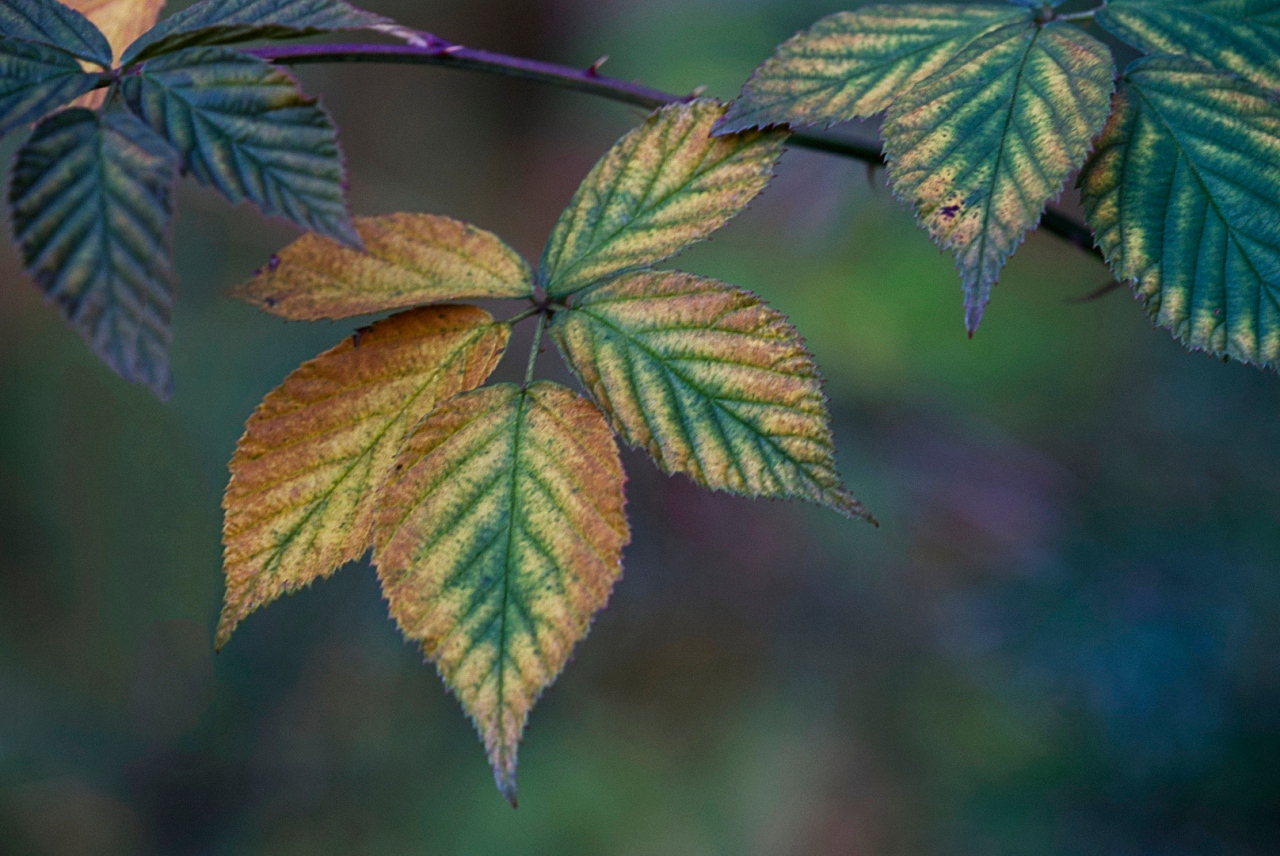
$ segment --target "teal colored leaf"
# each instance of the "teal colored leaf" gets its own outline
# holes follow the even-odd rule
[[[621,138],[592,169],[559,219],[544,249],[539,273],[551,297],[563,297],[617,273],[647,268],[706,238],[746,207],[767,186],[787,135],[782,132],[750,132],[720,137],[709,136],[714,123],[724,114],[724,105],[709,98],[660,107],[640,126]]]
[[[76,56],[105,67],[111,67],[113,54],[106,37],[81,13],[55,0],[0,0],[0,37],[13,38],[60,48]]]
[[[1108,48],[1068,22],[1022,23],[993,30],[976,40],[937,72],[906,91],[891,105],[882,128],[890,183],[897,196],[913,205],[918,220],[936,242],[955,253],[965,296],[966,326],[972,336],[978,325],[1000,271],[1027,231],[1037,225],[1046,203],[1059,193],[1066,178],[1085,161],[1092,140],[1105,122],[1113,89],[1114,65]]]
[[[383,27],[394,24],[392,19],[356,8],[344,0],[204,0],[163,20],[128,47],[122,58],[122,65],[127,65],[154,55],[196,45],[230,44],[249,40],[293,38],[333,31]]]
[[[748,496],[806,500],[826,505],[846,515],[872,519],[869,513],[842,485],[836,466],[827,408],[818,369],[787,319],[748,292],[720,282],[679,272],[646,272],[622,276],[584,293],[571,309],[556,314],[550,330],[568,363],[628,445],[644,448],[666,472],[684,472],[702,486]]]
[[[0,135],[39,119],[52,110],[65,104],[96,87],[103,78],[100,74],[86,74],[75,58],[68,53],[39,44],[3,38],[0,42]]]
[[[1087,218],[1117,279],[1131,283],[1155,320],[1192,348],[1272,368],[1280,367],[1280,107],[1247,82],[1215,72],[1191,59],[1160,57],[1137,61],[1126,71],[1113,114],[1079,180]]]
[[[288,73],[254,57],[227,48],[203,47],[167,54],[148,61],[121,81],[121,90],[127,104],[180,152],[184,168],[205,184],[217,188],[230,202],[250,201],[269,214],[286,218],[303,227],[355,247],[362,246],[348,213],[344,195],[344,168],[335,125],[315,99],[305,97]]]
[[[104,361],[129,382],[144,383],[163,398],[172,388],[167,353],[171,338],[171,268],[167,239],[172,212],[172,189],[177,176],[177,163],[170,147],[139,119],[120,109],[99,114],[79,107],[54,114],[41,122],[17,156],[10,188],[11,215],[26,267],[43,290]]]
[[[1271,90],[1280,90],[1280,2],[1272,0],[1117,0],[1102,7],[1096,17],[1098,23],[1116,36],[1149,54],[1186,55],[1207,63],[1220,70],[1235,74]]]
[[[716,128],[717,133],[736,132],[750,128],[786,124],[795,127],[832,124],[873,115],[886,109],[894,98],[939,69],[978,37],[1000,26],[1033,21],[1033,13],[1002,4],[906,4],[865,6],[855,11],[834,13],[783,43],[772,57],[756,69]]]

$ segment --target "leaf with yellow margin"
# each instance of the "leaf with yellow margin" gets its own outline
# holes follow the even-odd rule
[[[509,326],[495,323],[489,313],[472,306],[432,306],[409,311],[385,319],[298,368],[262,402],[249,421],[230,464],[231,478],[224,497],[225,602],[216,641],[223,646],[238,623],[256,608],[323,577],[365,553],[371,545],[376,499],[405,434],[443,399],[481,384],[496,366],[509,338]]]
[[[704,99],[662,107],[649,116],[643,125],[624,136],[591,170],[555,226],[543,253],[540,275],[551,297],[562,297],[619,273],[647,268],[705,238],[739,213],[768,184],[787,135],[783,132],[750,132],[713,138],[708,135],[726,108],[716,100]]]
[[[824,504],[847,515],[872,519],[866,509],[843,488],[836,466],[827,408],[818,369],[787,319],[748,292],[717,281],[678,272],[650,272],[623,276],[589,291],[570,309],[556,314],[550,330],[572,368],[630,446],[645,448],[666,472],[685,472],[702,486],[753,497],[798,498]]]
[[[532,294],[532,275],[527,262],[492,233],[442,215],[402,213],[355,219],[356,229],[368,250],[366,254],[310,233],[290,244],[250,281],[236,288],[232,294],[271,313],[293,320],[335,319],[448,300],[468,298],[519,298]]]
[[[451,398],[425,419],[407,440],[385,489],[376,529],[375,561],[390,610],[407,637],[419,641],[475,723],[483,739],[501,792],[515,805],[517,749],[529,712],[544,688],[554,681],[620,575],[621,551],[630,538],[624,510],[624,473],[610,428],[594,405],[561,386],[541,380],[525,389],[506,383]]]
[[[882,130],[890,185],[897,196],[913,206],[919,222],[937,243],[955,253],[965,296],[965,324],[971,336],[977,328],[999,273],[1026,233],[1038,223],[1046,203],[1060,192],[1067,177],[1084,161],[1107,116],[1115,68],[1109,48],[1070,23],[1057,21],[1042,25],[1029,21],[1001,27],[976,39],[938,71],[901,94],[889,108]]]

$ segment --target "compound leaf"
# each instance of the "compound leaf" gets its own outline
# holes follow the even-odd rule
[[[1118,280],[1131,282],[1155,319],[1190,347],[1272,368],[1280,366],[1280,107],[1247,82],[1215,72],[1192,59],[1157,57],[1137,61],[1125,74],[1114,111],[1079,181],[1088,221]]]
[[[832,124],[873,115],[886,109],[894,98],[942,67],[976,38],[997,27],[1033,19],[1033,12],[1006,5],[903,4],[866,6],[852,12],[837,12],[783,43],[772,57],[756,69],[716,129],[716,133],[737,132],[751,128],[785,124],[795,127]]]
[[[440,401],[481,384],[496,365],[509,339],[508,325],[496,324],[488,313],[471,306],[436,306],[407,311],[379,322],[298,368],[264,400],[250,419],[230,464],[231,476],[224,499],[226,596],[216,644],[224,645],[239,622],[256,608],[327,575],[370,548],[377,495],[406,433]]]
[[[293,38],[333,31],[383,27],[395,23],[386,17],[358,9],[344,0],[202,0],[192,6],[165,19],[130,45],[121,61],[126,65],[162,53],[196,45],[230,44],[257,39],[278,39]]]
[[[17,39],[60,48],[80,58],[110,68],[112,61],[111,47],[104,35],[80,12],[55,0],[3,0],[0,4],[0,37]]]
[[[883,131],[890,183],[896,195],[914,205],[918,220],[938,244],[955,252],[965,294],[966,326],[971,335],[978,326],[998,274],[1027,231],[1037,225],[1045,204],[1060,191],[1064,180],[1086,159],[1092,139],[1106,121],[1115,70],[1108,48],[1069,23],[1054,22],[1043,26],[1025,23],[1001,27],[978,38],[942,68],[901,95],[889,108]]]
[[[716,281],[678,272],[650,272],[627,275],[589,291],[572,309],[557,313],[550,329],[570,365],[628,445],[644,448],[666,472],[684,472],[706,487],[751,496],[804,499],[826,505],[850,516],[872,518],[840,483],[819,372],[798,335],[784,317],[750,293]]]
[[[68,53],[39,44],[3,38],[0,42],[0,136],[38,119],[92,89],[102,80],[103,75],[84,73],[78,61]]]
[[[466,298],[522,298],[532,294],[532,273],[526,261],[493,234],[452,218],[427,214],[399,213],[355,219],[355,227],[368,252],[357,252],[315,235],[305,235],[288,246],[251,280],[235,289],[232,294],[271,313],[293,320],[335,319],[442,301]]]
[[[1280,90],[1280,4],[1273,0],[1117,0],[1103,6],[1096,16],[1097,22],[1118,37],[1149,54],[1187,55],[1229,73],[1233,73],[1271,90]]]
[[[624,476],[616,444],[602,415],[593,405],[564,387],[541,380],[524,389],[508,383],[457,396],[429,415],[406,441],[385,492],[377,525],[375,559],[389,609],[406,636],[420,642],[474,722],[484,741],[500,791],[515,805],[517,749],[529,712],[544,688],[554,681],[621,574],[621,551],[630,538],[624,510]]]
[[[99,114],[82,108],[71,108],[44,119],[17,155],[10,188],[10,203],[16,237],[20,243],[26,268],[69,321],[109,366],[128,381],[144,383],[162,397],[167,396],[172,385],[167,353],[171,338],[171,266],[167,244],[177,163],[170,147],[139,119],[120,109]]]
[[[121,90],[128,104],[182,154],[184,167],[203,183],[216,187],[232,204],[248,200],[269,214],[286,218],[301,226],[358,247],[359,239],[350,220],[344,197],[344,168],[335,125],[315,99],[304,97],[291,75],[259,59],[230,49],[214,47],[185,50],[155,58],[122,79]]]
[[[725,106],[711,99],[665,106],[651,114],[642,126],[625,135],[592,169],[557,222],[543,253],[540,275],[551,297],[562,297],[620,272],[647,268],[711,234],[740,212],[768,183],[786,137],[783,132],[752,132],[715,138],[709,136],[712,127],[723,114]]]
[[[105,35],[115,56],[119,56],[125,48],[155,24],[165,4],[165,0],[64,0],[67,5],[83,14]]]

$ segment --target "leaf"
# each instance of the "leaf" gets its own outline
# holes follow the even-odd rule
[[[1000,271],[1026,233],[1037,224],[1046,203],[1060,192],[1063,182],[1086,158],[1092,140],[1106,119],[1115,74],[1108,48],[1069,23],[1056,22],[1041,26],[1026,23],[1002,27],[981,36],[934,75],[910,88],[890,106],[883,129],[889,180],[896,195],[914,205],[918,220],[940,246],[954,250],[965,294],[966,326],[971,335],[976,330]]]
[[[377,522],[375,559],[390,610],[407,637],[419,641],[475,723],[485,743],[499,789],[513,805],[516,801],[516,755],[528,714],[543,689],[555,680],[595,613],[603,608],[621,571],[621,551],[630,538],[624,511],[624,474],[610,429],[596,407],[563,387],[541,380],[525,390],[511,384],[492,386],[451,399],[425,419],[405,443],[387,487]]]
[[[112,56],[110,46],[102,33],[79,12],[54,0],[3,0],[0,4],[0,37],[18,39],[60,48],[80,58],[110,68]]]
[[[509,328],[478,308],[467,306],[434,306],[412,310],[385,319],[303,365],[265,398],[249,421],[230,464],[231,476],[224,500],[226,599],[218,630],[217,646],[224,645],[239,622],[258,607],[330,574],[369,550],[378,492],[391,467],[404,435],[440,401],[481,384],[495,367],[509,339]]]
[[[97,86],[103,75],[84,73],[78,61],[68,53],[39,44],[3,38],[0,42],[0,136],[39,119],[52,110],[67,103]]]
[[[402,213],[356,219],[355,227],[368,252],[355,251],[314,235],[305,235],[281,251],[268,266],[233,291],[233,295],[271,313],[293,320],[337,319],[434,302],[466,298],[518,298],[532,295],[532,273],[524,260],[492,233],[453,219],[437,215]]]
[[[751,132],[712,139],[708,134],[725,109],[719,102],[706,99],[666,106],[652,113],[642,126],[625,135],[592,169],[559,219],[543,253],[540,275],[551,297],[563,297],[613,275],[650,266],[707,237],[741,211],[768,184],[786,136],[780,132]]]
[[[85,15],[105,36],[110,45],[112,56],[119,57],[125,48],[155,24],[165,5],[165,0],[64,0],[67,5]]]
[[[360,242],[349,217],[344,196],[344,168],[335,125],[315,99],[305,97],[288,73],[248,54],[217,47],[192,49],[158,57],[122,79],[121,90],[128,104],[182,154],[184,168],[205,184],[215,187],[232,203],[249,200],[265,212],[359,248]]]
[[[109,366],[130,382],[144,383],[163,398],[168,396],[172,383],[167,353],[171,338],[170,316],[172,303],[168,232],[173,210],[172,191],[178,168],[171,149],[142,122],[121,109],[100,114],[74,107],[44,119],[17,155],[10,188],[10,203],[16,237],[21,245],[25,266],[48,296]]]
[[[1032,12],[1005,4],[907,4],[866,6],[852,12],[837,12],[781,44],[774,56],[757,68],[714,132],[735,132],[757,127],[786,124],[795,127],[832,124],[870,116],[885,110],[893,99],[938,70],[975,39],[997,27],[1034,20]]]
[[[386,17],[361,10],[342,0],[203,0],[167,18],[128,47],[122,59],[125,65],[162,53],[196,45],[230,44],[258,39],[286,39],[334,31],[381,27],[395,23]]]
[[[1269,0],[1163,0],[1117,0],[1100,8],[1095,20],[1113,34],[1149,54],[1184,54],[1272,90],[1280,90],[1280,2]]]
[[[831,507],[847,515],[873,519],[841,484],[836,467],[828,416],[819,373],[798,335],[783,317],[750,293],[716,281],[678,272],[652,272],[627,275],[589,291],[576,306],[555,316],[550,330],[572,369],[630,447],[644,447],[666,472],[685,472],[702,486],[748,496],[805,499]]]
[[[1246,82],[1216,73],[1191,59],[1151,58],[1135,62],[1126,73],[1112,115],[1079,182],[1088,221],[1116,277],[1131,283],[1155,319],[1190,347],[1268,367],[1280,367],[1280,107]]]

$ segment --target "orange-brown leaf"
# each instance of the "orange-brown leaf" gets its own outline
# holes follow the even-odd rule
[[[482,383],[496,366],[510,335],[506,324],[496,324],[488,313],[471,306],[432,306],[397,314],[350,338],[294,371],[279,388],[268,394],[250,420],[230,465],[231,475],[224,501],[226,599],[216,642],[224,644],[238,623],[257,607],[331,573],[346,562],[359,558],[370,546],[377,495],[406,433],[441,400]]]
[[[401,213],[356,219],[356,228],[366,247],[366,254],[313,234],[307,234],[288,246],[251,280],[237,287],[232,294],[273,314],[294,320],[335,319],[463,298],[519,298],[532,294],[532,274],[527,262],[492,233],[449,217],[427,214]]]

